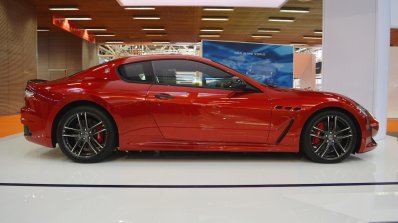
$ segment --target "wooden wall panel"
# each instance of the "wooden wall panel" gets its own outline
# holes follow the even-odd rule
[[[82,70],[82,42],[83,40],[70,34],[66,32],[54,32],[39,32],[38,37],[38,78],[48,80],[53,80],[61,78],[75,73]]]
[[[36,14],[35,7],[30,3],[24,0],[0,0],[0,40],[2,44],[0,46],[0,65],[2,69],[0,71],[0,115],[6,115],[19,113],[20,109],[24,103],[23,95],[26,82],[30,79],[36,78],[37,74],[36,57],[36,44],[37,40],[36,27]]]

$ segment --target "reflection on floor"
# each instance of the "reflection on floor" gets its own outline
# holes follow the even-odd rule
[[[321,187],[305,187],[295,186],[283,188],[273,187],[257,188],[115,188],[21,187],[2,185],[0,189],[1,204],[0,209],[1,222],[162,222],[272,222],[384,222],[398,221],[398,185]],[[105,184],[120,185],[231,185],[254,184],[288,184],[386,182],[398,182],[398,142],[396,138],[388,137],[372,152],[352,156],[343,163],[331,165],[311,163],[297,154],[249,153],[180,153],[172,152],[159,154],[154,152],[118,154],[106,162],[95,164],[79,164],[71,162],[63,156],[59,149],[50,149],[26,142],[20,134],[0,139],[0,183],[90,184],[101,185]]]

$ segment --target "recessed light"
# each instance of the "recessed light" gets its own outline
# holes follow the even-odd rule
[[[116,35],[114,34],[95,34],[95,36],[102,37],[111,37]]]
[[[317,40],[322,39],[322,36],[303,36],[304,39],[316,39]]]
[[[123,41],[118,41],[114,40],[116,41],[107,41],[104,43],[111,44],[121,44],[125,42]]]
[[[295,7],[282,7],[280,10],[280,12],[298,13],[308,13],[310,12],[309,8]]]
[[[258,32],[270,32],[275,33],[280,32],[280,29],[274,28],[260,28],[259,27]]]
[[[161,27],[143,27],[142,30],[145,31],[165,31],[165,28]]]
[[[216,0],[218,1],[210,0],[199,0],[191,1],[183,0],[178,1],[156,0],[147,0],[143,1],[131,0],[117,0],[120,6],[124,7],[147,6],[155,7],[158,6],[171,6],[175,7],[176,5],[180,6],[191,7],[195,7],[218,8],[230,8],[231,6],[236,7],[248,7],[269,8],[279,8],[286,3],[287,0],[251,0],[247,1],[225,0]]]
[[[90,17],[65,17],[65,19],[72,21],[81,21],[88,20],[92,20],[92,18]]]
[[[166,34],[164,33],[147,33],[146,36],[151,37],[159,37],[166,36]]]
[[[323,31],[321,30],[314,30],[314,33],[317,34],[323,34]]]
[[[128,10],[155,10],[155,7],[126,7],[123,9]]]
[[[272,35],[262,35],[254,34],[250,37],[255,38],[272,38]]]
[[[45,28],[39,28],[38,27],[37,32],[46,32],[51,31],[49,29]]]
[[[202,9],[205,11],[234,11],[234,8],[220,7],[215,8],[217,7],[207,7]]]
[[[161,18],[158,16],[133,16],[133,19],[138,20],[158,20]]]
[[[85,28],[86,31],[107,31],[107,29],[105,28]]]
[[[216,34],[201,34],[198,36],[203,37],[215,38],[220,37],[220,35]]]
[[[73,7],[71,6],[50,6],[49,9],[51,11],[75,11],[79,10],[79,8],[74,6]]]
[[[205,32],[221,32],[224,30],[221,28],[201,28],[200,31]]]
[[[269,17],[268,21],[279,22],[294,22],[295,20],[295,18],[293,17]]]
[[[151,43],[158,44],[167,44],[171,42],[167,41],[154,41]]]
[[[227,21],[230,19],[227,17],[218,16],[216,17],[202,17],[201,20],[204,21]]]

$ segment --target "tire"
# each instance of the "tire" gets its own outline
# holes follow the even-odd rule
[[[71,109],[62,116],[58,124],[56,133],[57,141],[61,150],[67,157],[76,162],[83,163],[90,163],[99,162],[109,157],[115,149],[117,144],[117,139],[116,128],[108,115],[99,109],[88,106],[80,106]]]
[[[352,118],[343,112],[336,110],[326,110],[312,116],[307,122],[301,134],[301,149],[305,156],[312,161],[320,163],[337,163],[342,161],[352,154],[358,143],[358,130]]]

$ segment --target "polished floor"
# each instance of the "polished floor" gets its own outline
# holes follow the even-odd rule
[[[398,222],[398,139],[388,136],[385,140],[380,141],[377,149],[369,153],[352,156],[343,163],[330,165],[311,163],[297,154],[251,153],[188,153],[166,152],[162,153],[148,152],[119,153],[106,162],[95,164],[80,164],[74,163],[65,158],[59,149],[48,149],[25,141],[22,135],[14,135],[0,139],[0,222],[94,222],[131,223],[154,222],[158,223],[227,222]]]

